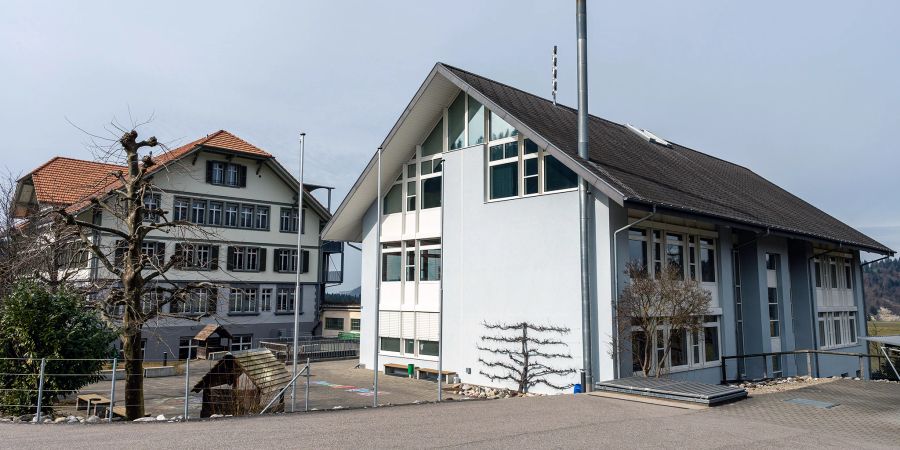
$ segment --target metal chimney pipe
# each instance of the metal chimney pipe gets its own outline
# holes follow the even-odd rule
[[[590,262],[592,255],[589,236],[589,231],[591,222],[589,216],[590,198],[588,182],[582,177],[579,181],[580,248],[582,329],[583,363],[583,392],[591,392],[593,385],[592,360],[592,337],[590,269]],[[586,0],[576,0],[577,34],[577,66],[578,88],[578,143],[577,147],[579,157],[585,160],[589,160],[588,146],[588,98]]]

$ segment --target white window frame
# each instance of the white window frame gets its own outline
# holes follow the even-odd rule
[[[671,350],[667,356],[664,364],[668,369],[667,373],[673,373],[721,366],[722,345],[721,334],[721,315],[707,315],[703,317],[702,329],[695,333],[687,332],[687,341],[684,348],[687,353],[687,364],[673,367],[671,365]],[[653,370],[657,368],[659,352],[665,351],[659,345],[660,332],[663,339],[667,339],[672,327],[668,325],[662,325],[657,328],[657,332],[651,337],[653,341]],[[706,361],[706,342],[707,336],[706,329],[712,327],[716,328],[716,338],[718,345],[719,360]],[[699,361],[695,360],[694,349],[699,345]],[[632,334],[641,331],[636,327],[631,327]],[[633,371],[634,375],[642,375],[640,371]]]

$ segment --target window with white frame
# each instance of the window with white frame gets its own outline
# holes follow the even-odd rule
[[[222,221],[223,207],[223,202],[219,201],[210,201],[208,207],[208,224],[214,226],[219,226],[223,225]]]
[[[205,224],[206,200],[193,199],[191,203],[191,217],[190,221],[195,224]]]
[[[382,271],[381,280],[384,282],[395,282],[401,280],[401,262],[402,258],[401,253],[401,244],[398,242],[394,243],[384,243],[382,250]]]
[[[148,193],[144,195],[144,220],[154,222],[158,220],[159,216],[158,210],[160,209],[161,205],[161,195],[154,193]]]
[[[300,229],[301,234],[305,233],[305,213],[306,209],[303,210],[303,214],[298,214],[298,208],[294,207],[282,207],[280,210],[280,223],[279,230],[282,232],[296,233]],[[301,215],[304,220],[299,220]]]
[[[175,197],[173,205],[173,220],[178,221],[189,221],[190,201],[189,199],[180,197]]]
[[[282,273],[296,273],[298,268],[298,253],[297,249],[275,249],[275,271]],[[300,273],[308,273],[310,269],[310,251],[306,250],[302,250],[299,252],[300,258]]]
[[[215,304],[217,299],[215,290],[204,288],[192,288],[181,298],[177,300],[173,300],[170,304],[170,311],[174,313],[199,314],[214,313],[216,309]]]
[[[350,321],[350,331],[360,332],[361,328],[361,319],[355,318],[351,318]]]
[[[276,295],[276,312],[293,312],[294,308],[294,299],[295,291],[294,287],[278,287]]]
[[[511,126],[496,114],[490,113],[490,139],[487,150],[488,200],[528,196],[576,188],[578,179],[575,173],[532,141],[523,137]]]
[[[258,306],[258,288],[251,288],[233,287],[230,289],[229,304],[229,313],[256,313]]]
[[[175,243],[175,253],[180,258],[176,267],[182,270],[218,270],[218,253],[219,247],[207,244]]]
[[[677,371],[695,369],[720,365],[720,316],[704,316],[701,330],[694,331],[681,329],[673,329],[666,325],[660,326],[653,337],[652,347],[654,356],[653,367],[660,366],[669,371]],[[641,371],[642,354],[646,337],[642,332],[634,327],[631,338],[632,342],[633,372]],[[668,355],[664,346],[667,338],[671,338]]]
[[[382,244],[382,282],[398,282],[402,281],[411,283],[422,282],[439,281],[441,276],[441,243],[439,239],[425,239],[417,241],[391,242]]]
[[[649,275],[656,277],[669,267],[675,267],[680,279],[691,279],[701,282],[707,289],[714,290],[715,286],[709,286],[717,283],[716,245],[716,238],[707,235],[646,228],[629,228],[629,242],[628,253],[629,261],[634,261],[646,268]]]
[[[858,328],[857,315],[856,311],[835,311],[831,312],[822,312],[818,313],[818,323],[819,345],[820,349],[824,349],[855,345],[858,343]]]
[[[260,291],[260,311],[271,311],[272,295],[272,288],[262,288]]]
[[[233,335],[230,342],[230,351],[237,351],[250,350],[252,347],[252,335],[246,334],[248,335]]]
[[[265,270],[264,260],[265,262],[266,249],[258,247],[238,246],[228,246],[228,270],[233,271],[251,271],[256,272]]]

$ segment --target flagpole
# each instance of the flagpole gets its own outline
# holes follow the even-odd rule
[[[301,286],[300,282],[301,276],[302,255],[301,244],[303,225],[303,182],[304,170],[303,170],[305,143],[305,133],[301,131],[300,136],[299,188],[298,186],[298,220],[297,239],[296,280],[294,298],[294,324],[292,354],[292,374],[291,411],[295,412],[296,385],[298,366],[299,326],[299,316],[301,297],[300,293]]]
[[[438,343],[438,362],[437,401],[442,402],[443,360],[443,299],[444,293],[443,272],[442,270],[445,253],[443,247],[444,224],[445,194],[446,186],[443,182],[443,178],[446,170],[446,159],[444,159],[441,179],[441,215],[440,213],[441,253],[440,264],[438,268],[439,274],[439,303],[438,308],[439,312]]]
[[[381,187],[382,169],[381,165],[382,149],[380,146],[377,151],[377,198],[376,203],[377,207],[376,212],[376,265],[375,288],[375,308],[374,331],[374,359],[373,374],[374,378],[373,387],[373,407],[378,407],[378,389],[379,357],[379,331],[380,299],[382,251],[381,236],[382,200]]]

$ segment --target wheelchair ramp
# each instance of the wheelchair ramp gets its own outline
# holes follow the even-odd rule
[[[595,390],[624,394],[703,404],[711,406],[726,402],[742,399],[747,396],[747,391],[742,388],[659,378],[630,377],[621,379],[605,381],[596,383]]]

